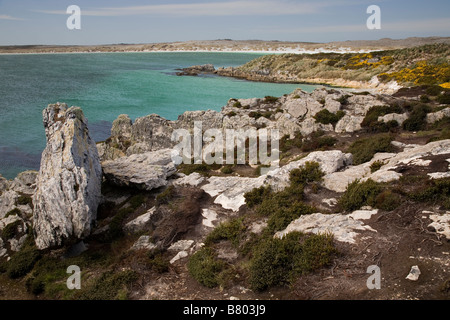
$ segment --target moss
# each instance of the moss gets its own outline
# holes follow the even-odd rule
[[[219,283],[219,274],[223,271],[225,267],[225,263],[217,258],[214,250],[208,247],[204,247],[191,256],[188,263],[188,269],[191,276],[195,279],[201,284],[207,287],[211,288],[216,287]]]
[[[227,240],[231,242],[234,247],[238,247],[241,239],[246,229],[245,225],[243,223],[243,218],[236,218],[223,223],[218,226],[209,234],[205,240],[205,244],[209,245],[213,243],[216,243],[222,240]]]
[[[299,275],[307,273],[329,264],[332,260],[332,256],[336,251],[333,245],[333,238],[329,235],[304,235],[298,232],[291,232],[282,239],[274,238],[270,237],[260,242],[255,251],[251,261],[249,270],[250,274],[249,281],[252,290],[261,291],[273,286],[281,285],[292,281]]]
[[[343,209],[347,211],[351,211],[359,209],[365,205],[374,206],[376,197],[382,192],[382,188],[380,184],[370,179],[360,183],[359,179],[354,181],[348,185],[346,190],[339,200],[339,204]]]
[[[358,165],[370,161],[376,153],[381,152],[392,152],[394,147],[390,144],[393,139],[390,135],[384,134],[378,134],[380,135],[375,135],[369,138],[363,138],[356,141],[349,147],[348,152],[353,153],[353,165]]]

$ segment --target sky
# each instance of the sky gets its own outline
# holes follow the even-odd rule
[[[133,43],[149,43],[200,40],[231,39],[238,40],[266,40],[324,42],[354,40],[374,40],[384,38],[400,39],[409,37],[450,36],[450,0],[444,0],[247,0],[170,0],[166,1],[120,0],[0,0],[0,45],[27,45],[31,44],[54,45],[83,45]],[[365,23],[371,15],[366,12],[369,5],[377,5],[381,10],[381,29],[369,30]],[[72,16],[66,12],[70,5],[77,5],[81,10],[80,25],[82,29],[69,29],[66,22]]]

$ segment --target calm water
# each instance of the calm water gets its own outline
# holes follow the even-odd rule
[[[179,77],[175,75],[176,69],[193,65],[211,63],[217,67],[238,66],[260,56],[255,54],[222,53],[93,53],[85,54],[4,55],[0,55],[0,174],[7,178],[11,179],[19,172],[30,169],[38,170],[41,152],[45,147],[45,137],[42,121],[42,109],[51,103],[62,102],[81,107],[89,121],[90,133],[96,141],[105,140],[109,135],[112,121],[120,114],[128,114],[132,119],[153,113],[174,120],[185,111],[192,110],[221,109],[230,98],[245,98],[270,96],[280,96],[300,87],[307,91],[312,91],[316,86],[283,84],[258,83],[214,76],[196,77]]]

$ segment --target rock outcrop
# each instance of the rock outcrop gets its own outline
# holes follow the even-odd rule
[[[167,179],[176,172],[176,166],[172,159],[173,151],[172,149],[164,149],[158,151],[132,155],[127,157],[122,157],[115,160],[104,161],[102,164],[104,174],[107,180],[111,183],[120,186],[133,186],[139,188],[139,189],[150,190],[168,185]]]
[[[46,135],[47,145],[42,154],[41,165],[36,184],[36,190],[33,196],[34,209],[33,216],[33,222],[36,244],[39,249],[44,249],[60,245],[69,240],[76,239],[82,239],[90,234],[92,224],[96,218],[97,208],[101,199],[101,191],[102,171],[96,146],[90,137],[86,119],[81,109],[77,107],[68,108],[66,104],[58,104],[49,105],[43,112],[44,124]]]

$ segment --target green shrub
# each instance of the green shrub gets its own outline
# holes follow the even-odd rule
[[[169,271],[170,262],[166,259],[164,258],[163,253],[157,250],[155,251],[150,251],[149,256],[150,261],[149,262],[150,267],[156,272],[160,274],[164,273]]]
[[[370,161],[376,153],[381,152],[389,152],[393,151],[393,147],[390,142],[394,139],[390,135],[380,134],[381,135],[376,135],[369,138],[363,138],[356,141],[351,145],[347,152],[353,153],[353,165],[358,165]]]
[[[399,195],[389,190],[386,190],[382,192],[375,198],[375,207],[386,211],[390,211],[394,210],[399,207],[401,203],[401,199]]]
[[[274,103],[278,101],[278,98],[276,97],[270,96],[266,96],[264,99],[265,102],[268,103]]]
[[[347,211],[351,211],[359,209],[365,205],[374,206],[376,197],[382,192],[382,188],[380,184],[370,179],[369,179],[364,182],[360,182],[358,179],[354,181],[348,185],[346,190],[339,200],[339,204],[343,209]]]
[[[426,88],[426,94],[432,96],[437,96],[441,94],[444,89],[438,85],[431,85]]]
[[[270,186],[262,186],[258,188],[254,188],[253,190],[248,192],[244,194],[244,196],[246,203],[249,208],[252,208],[262,203],[264,199],[270,196],[272,192]]]
[[[446,105],[450,104],[450,93],[447,92],[447,93],[439,95],[437,98],[437,101],[441,104],[446,104]]]
[[[35,264],[41,257],[39,252],[36,248],[28,247],[16,253],[12,256],[10,261],[7,264],[6,268],[7,268],[6,272],[8,276],[12,279],[14,279],[22,277],[29,273],[33,268]]]
[[[127,217],[129,215],[133,213],[134,211],[135,210],[131,207],[126,207],[128,208],[123,208],[119,210],[117,214],[113,217],[109,225],[109,228],[106,241],[112,241],[117,239],[123,236],[124,235],[123,230],[123,223]]]
[[[419,101],[422,103],[429,103],[431,101],[429,97],[426,95],[421,95]]]
[[[315,208],[304,204],[304,203],[297,201],[287,207],[283,207],[273,212],[273,213],[268,220],[267,224],[268,232],[272,233],[283,230],[293,221],[297,219],[301,216],[311,214],[315,212]]]
[[[426,184],[420,187],[416,190],[410,193],[409,196],[412,200],[422,202],[437,202],[442,204],[446,209],[450,209],[450,178],[443,178],[441,179],[435,179],[430,181]]]
[[[237,102],[234,102],[233,107],[236,108],[241,108],[242,106],[240,102],[239,101],[235,101]]]
[[[305,184],[313,182],[320,182],[325,174],[321,169],[319,163],[310,161],[307,161],[301,168],[297,169],[293,169],[290,173],[290,182],[297,185],[300,184]]]
[[[211,288],[216,287],[219,283],[219,274],[223,271],[225,267],[225,263],[221,260],[217,259],[214,250],[208,247],[204,247],[191,256],[188,263],[188,269],[191,276],[201,284],[207,287]]]
[[[335,100],[341,103],[341,105],[343,105],[344,106],[348,104],[348,98],[352,97],[350,96],[352,95],[344,95],[339,98]]]
[[[303,139],[302,134],[298,132],[292,140],[289,135],[286,135],[281,138],[279,143],[279,147],[281,152],[286,152],[295,147],[297,148],[301,148],[302,147]]]
[[[378,121],[378,118],[387,114],[396,113],[400,114],[403,113],[403,109],[397,105],[391,106],[374,106],[370,108],[360,126],[372,132],[388,132],[392,128],[398,127],[398,122],[393,122],[389,121],[389,123],[385,123],[382,121]]]
[[[2,231],[2,239],[6,241],[15,237],[16,236],[18,227],[23,223],[19,220],[17,220],[13,222],[6,225]]]
[[[123,295],[123,291],[137,280],[138,276],[136,272],[131,270],[127,270],[116,273],[110,272],[106,272],[101,275],[92,285],[85,289],[82,288],[82,291],[79,297],[82,300],[114,300],[118,299]]]
[[[409,131],[418,131],[423,130],[426,126],[426,117],[427,113],[431,112],[431,108],[427,105],[420,104],[415,106],[414,107],[408,119],[403,122],[403,129]]]
[[[231,165],[226,165],[228,166],[224,166],[221,170],[221,172],[225,174],[229,174],[233,173],[233,170]]]
[[[229,117],[233,117],[237,115],[237,113],[233,111],[229,112],[227,115]]]
[[[273,238],[267,238],[259,243],[251,260],[249,282],[252,289],[257,291],[261,291],[273,286],[281,285],[294,280],[296,276],[307,273],[329,264],[332,260],[332,256],[336,251],[333,245],[333,237],[330,235],[310,235],[306,236],[298,232],[293,232],[286,235],[283,239]]]
[[[373,173],[377,171],[385,164],[384,161],[380,160],[378,160],[374,162],[370,165],[371,173]]]
[[[328,136],[324,136],[324,132],[322,131],[318,131],[313,133],[309,136],[309,138],[304,141],[301,148],[303,152],[310,152],[312,151],[325,149],[329,147],[331,147],[335,145],[337,141],[338,140],[333,137]]]
[[[314,115],[314,119],[318,122],[325,125],[330,124],[331,124],[335,125],[341,118],[345,116],[345,112],[343,111],[339,111],[335,114],[326,109],[323,109]]]
[[[243,234],[245,232],[246,228],[243,223],[243,218],[235,218],[223,223],[218,226],[209,234],[205,240],[205,244],[208,245],[212,243],[216,243],[222,240],[229,240],[234,247],[238,247]]]

